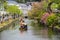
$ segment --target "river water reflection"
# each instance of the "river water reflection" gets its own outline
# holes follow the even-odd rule
[[[41,27],[35,26],[31,26],[30,23],[31,25],[31,20],[25,19],[25,21],[28,25],[28,30],[26,31],[20,31],[19,28],[20,27],[19,22],[17,22],[13,23],[10,27],[5,30],[1,32],[0,33],[0,40],[60,40],[60,35],[55,33],[52,33],[54,32],[50,29]]]

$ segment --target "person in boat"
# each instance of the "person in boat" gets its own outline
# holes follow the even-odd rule
[[[23,25],[24,21],[22,20],[20,20],[20,28],[24,29],[22,28],[24,28],[24,23]]]
[[[23,21],[24,21],[22,16],[21,18],[20,16],[20,22]]]
[[[27,29],[27,25],[24,21],[22,17],[20,19],[20,25],[21,27],[20,28],[28,30]]]
[[[24,21],[20,21],[20,28],[27,30],[27,25]]]
[[[23,25],[25,30],[27,30],[27,25],[24,21]]]

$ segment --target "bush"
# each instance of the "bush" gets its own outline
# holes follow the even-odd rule
[[[56,20],[57,16],[56,15],[52,13],[53,14],[50,14],[46,21],[46,23],[48,26],[53,25]]]

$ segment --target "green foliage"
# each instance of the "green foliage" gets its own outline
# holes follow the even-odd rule
[[[20,14],[18,15],[22,14],[22,12],[19,8],[18,10],[18,7],[14,5],[8,6],[6,1],[5,0],[3,4],[5,11],[6,11],[12,14]]]
[[[55,3],[60,3],[60,0],[50,0],[53,1]]]
[[[17,14],[22,15],[22,10],[18,9],[17,10]]]
[[[51,25],[56,21],[57,16],[54,14],[50,14],[49,18],[48,16],[46,23],[48,23],[46,24],[50,26]]]
[[[57,10],[58,8],[60,11],[60,4],[59,2]]]
[[[43,1],[43,8],[46,9],[48,5],[48,2],[47,1]]]
[[[39,15],[38,16],[40,20],[42,16],[45,12],[45,10],[40,10]]]
[[[6,0],[3,4],[5,10],[7,7],[8,6]]]
[[[40,19],[43,14],[44,14],[45,10],[32,10],[34,11],[30,11],[28,14],[30,18]]]
[[[51,2],[57,3],[60,3],[60,0],[48,0],[49,4]]]
[[[49,3],[53,2],[52,5],[50,5],[51,6],[51,9],[55,10],[54,9],[57,9],[59,7],[60,8],[60,4],[57,4],[57,2],[60,3],[58,2],[59,0],[57,1],[57,0],[48,0],[48,2],[46,2],[46,0],[45,1],[43,1],[42,5],[39,4],[40,6],[38,6],[38,4],[34,6],[35,8],[34,7],[32,11],[29,12],[28,14],[30,18],[36,18],[39,19],[39,22],[44,13],[45,13]],[[58,16],[55,14],[52,13],[48,17],[46,17],[46,24],[50,26],[55,23],[54,22],[56,21],[56,19]],[[41,9],[38,9],[41,8]],[[60,16],[60,13],[59,16]],[[42,5],[43,5],[43,6]]]
[[[30,18],[34,18],[40,20],[41,17],[44,13],[46,11],[47,5],[46,1],[43,1],[40,3],[33,4],[32,10],[28,13],[28,14]]]
[[[48,0],[48,4],[50,4],[52,10],[53,9],[57,9],[60,4],[60,0]]]
[[[51,5],[51,9],[52,9],[54,10],[58,8],[58,4],[54,3]]]
[[[60,13],[55,13],[57,17],[60,17]]]
[[[12,6],[8,6],[6,10],[8,12],[14,14],[21,14],[23,12],[19,9],[18,8],[18,7],[14,5],[10,5]]]

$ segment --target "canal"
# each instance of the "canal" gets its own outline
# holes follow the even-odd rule
[[[60,34],[56,32],[52,31],[53,30],[49,28],[45,28],[43,25],[43,28],[40,24],[38,27],[38,24],[34,24],[34,21],[33,20],[25,19],[24,19],[28,26],[28,30],[27,31],[23,31],[19,30],[19,28],[20,26],[18,21],[17,20],[14,24],[13,22],[9,27],[8,25],[8,29],[7,27],[4,31],[0,32],[0,40],[60,40]],[[22,9],[25,16],[25,14],[29,7],[30,8],[29,6],[27,9],[27,5],[25,8],[25,5],[21,5],[19,6],[24,6],[24,10],[22,7],[21,11]],[[10,0],[10,1],[11,1],[12,0]],[[31,26],[31,24],[32,24],[32,25]]]
[[[20,26],[18,21],[14,22],[16,23],[11,24],[10,28],[8,25],[9,28],[8,28],[5,30],[1,32],[0,33],[0,40],[60,40],[60,35],[56,33],[53,33],[53,31],[51,29],[40,27],[35,24],[35,25],[33,23],[32,20],[26,19],[24,19],[25,21],[28,25],[28,30],[27,31],[23,31],[19,30],[19,28]],[[33,26],[30,24],[33,24],[35,26]]]

